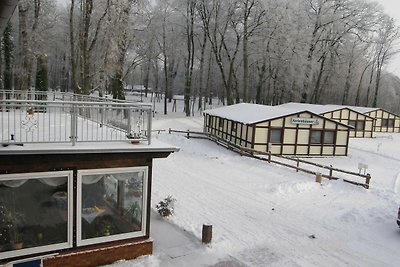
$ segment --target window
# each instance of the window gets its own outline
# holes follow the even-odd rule
[[[282,129],[270,129],[270,134],[269,138],[270,138],[269,142],[272,143],[282,143]]]
[[[31,173],[4,175],[0,175],[0,258],[13,257],[32,254],[72,247],[72,178],[73,176],[71,171],[55,172]]]
[[[141,236],[145,234],[147,187],[147,167],[139,167],[134,168],[100,169],[92,170],[78,171],[78,206],[77,215],[78,245],[84,245]]]
[[[312,130],[310,134],[311,134],[310,143],[311,144],[322,144],[322,131],[316,130]]]
[[[351,126],[355,129],[356,129],[356,120],[349,120],[348,125]]]
[[[388,127],[394,127],[394,119],[388,119]]]
[[[234,134],[235,132],[236,134],[237,128],[236,122],[231,122],[231,130]]]
[[[335,132],[333,131],[325,131],[324,134],[324,144],[334,144],[335,134]]]
[[[223,119],[221,118],[219,118],[219,128],[222,128],[223,126]]]
[[[357,121],[356,126],[356,130],[361,131],[363,131],[365,128],[365,121]]]
[[[364,130],[365,126],[365,122],[364,121],[356,120],[349,120],[349,121],[348,125],[353,127],[354,129],[355,130],[360,131]]]
[[[382,119],[381,126],[384,127],[388,127],[388,119]]]

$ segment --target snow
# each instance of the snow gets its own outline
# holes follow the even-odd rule
[[[151,236],[154,240],[154,254],[134,260],[115,263],[112,267],[139,266],[324,266],[399,266],[400,231],[396,224],[397,211],[400,200],[400,134],[377,134],[375,139],[350,139],[349,156],[345,157],[307,158],[319,163],[358,172],[358,162],[368,165],[367,171],[372,177],[370,190],[339,181],[323,180],[322,185],[314,182],[315,177],[254,159],[243,157],[210,141],[201,139],[186,139],[184,135],[170,134],[166,131],[152,137],[153,138],[180,148],[180,152],[171,154],[168,158],[155,160],[153,165],[152,202],[153,210],[157,202],[169,195],[177,199],[174,216],[164,220],[153,211],[151,226]],[[201,130],[203,122],[202,115],[189,118],[179,118],[178,113],[173,113],[169,116],[157,116],[153,123],[153,129]],[[210,245],[201,245],[201,230],[203,224],[213,224],[213,239]]]
[[[271,106],[243,103],[238,104],[207,110],[203,112],[213,116],[216,116],[246,124],[251,124],[272,119],[298,113],[307,109],[297,110],[299,109],[294,110],[290,108],[286,108],[278,106]]]
[[[111,267],[146,266],[150,267],[167,266],[211,266],[215,267],[230,266],[309,266],[400,266],[400,231],[395,223],[400,199],[400,133],[375,133],[376,138],[360,139],[350,139],[348,157],[328,157],[306,158],[322,164],[357,172],[359,162],[368,165],[367,171],[372,177],[369,190],[343,182],[324,180],[321,185],[315,182],[315,177],[234,153],[210,141],[202,139],[186,139],[184,135],[168,133],[168,129],[201,131],[203,127],[202,113],[197,111],[195,117],[185,118],[183,112],[170,112],[173,103],[169,103],[169,115],[162,115],[162,103],[157,102],[153,130],[163,130],[152,136],[152,143],[158,147],[180,148],[179,152],[173,153],[167,158],[154,160],[153,166],[151,227],[150,235],[154,242],[153,255],[141,257],[135,260],[115,262]],[[171,194],[176,200],[174,215],[167,219],[161,218],[155,211],[156,203]],[[202,224],[211,224],[213,228],[213,238],[210,245],[201,244]],[[88,144],[87,150],[99,144]],[[182,106],[178,106],[178,111],[183,111]],[[14,150],[22,149],[14,146]]]
[[[295,110],[307,110],[317,114],[322,114],[335,111],[346,108],[351,110],[355,112],[363,114],[372,111],[376,110],[379,108],[361,107],[352,106],[338,105],[331,105],[333,104],[325,105],[312,104],[291,102],[289,103],[285,103],[278,106],[282,107]]]

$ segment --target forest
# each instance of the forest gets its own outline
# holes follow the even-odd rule
[[[16,10],[1,38],[0,75],[0,88],[8,90],[57,90],[82,94],[97,93],[101,96],[109,94],[118,99],[124,99],[126,91],[138,88],[146,95],[154,93],[163,95],[164,114],[167,114],[167,103],[175,95],[184,95],[186,117],[218,101],[225,105],[246,102],[273,105],[289,102],[322,103],[380,107],[400,113],[400,79],[384,70],[398,50],[400,29],[377,2],[362,0],[90,0],[20,0]]]

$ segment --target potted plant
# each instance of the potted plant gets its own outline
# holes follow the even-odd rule
[[[4,203],[0,203],[0,245],[4,245],[6,241],[10,244],[13,249],[21,249],[23,245],[22,234],[19,229],[19,225],[23,224],[23,215],[15,210],[11,211],[7,209],[6,205]]]
[[[131,131],[130,133],[125,136],[130,140],[132,144],[136,144],[140,143],[140,141],[141,137],[139,133],[134,132],[132,133]]]
[[[168,217],[174,214],[174,203],[177,201],[170,195],[165,198],[165,199],[160,201],[156,206],[156,208],[159,214],[164,217]]]
[[[129,207],[127,211],[128,213],[128,215],[131,221],[140,221],[141,212],[142,212],[141,208],[138,202],[139,201],[134,201]]]

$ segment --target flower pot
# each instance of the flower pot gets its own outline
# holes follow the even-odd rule
[[[17,243],[12,243],[12,247],[14,250],[18,250],[23,248],[23,242],[19,242]]]
[[[161,212],[161,215],[164,217],[168,217],[172,215],[171,211],[168,210],[166,211]]]
[[[139,144],[140,143],[140,139],[131,139],[131,144]]]

